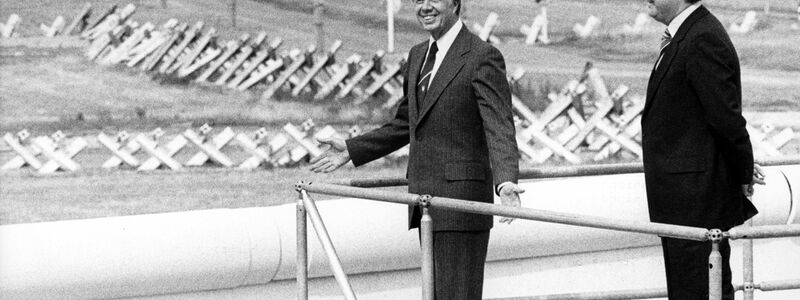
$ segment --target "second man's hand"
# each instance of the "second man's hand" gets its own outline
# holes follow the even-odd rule
[[[312,165],[310,170],[317,173],[328,173],[333,171],[350,161],[350,157],[344,139],[333,137],[321,138],[317,139],[320,143],[329,145],[329,148],[319,156],[313,158],[310,162]]]
[[[742,185],[742,190],[744,195],[749,198],[753,197],[754,191],[754,184],[762,185],[766,184],[765,178],[765,174],[763,170],[760,165],[754,163],[754,169],[752,182],[750,184],[746,184]]]
[[[502,205],[514,207],[521,207],[521,202],[519,194],[524,192],[525,190],[520,187],[516,184],[512,183],[507,183],[502,186],[499,192],[500,199]],[[505,223],[509,224],[516,219],[515,218],[507,217],[501,217],[499,223]]]

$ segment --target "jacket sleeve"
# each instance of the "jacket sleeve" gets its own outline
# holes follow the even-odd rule
[[[720,150],[731,167],[737,183],[742,184],[751,183],[753,172],[753,154],[750,139],[746,127],[746,121],[742,115],[742,107],[740,74],[737,56],[733,47],[717,34],[707,32],[688,42],[691,46],[686,67],[689,83],[698,96],[704,111],[706,119],[714,135]]]
[[[409,114],[408,99],[405,94],[407,83],[408,64],[406,63],[402,70],[403,78],[404,95],[400,101],[397,110],[393,119],[379,128],[358,136],[352,138],[345,141],[352,161],[355,166],[359,166],[382,157],[395,151],[408,144],[410,140],[409,133]]]
[[[506,76],[504,59],[499,50],[490,46],[485,53],[477,54],[484,59],[477,65],[473,75],[472,84],[477,99],[487,141],[493,178],[495,186],[504,182],[517,183],[519,170],[519,154],[515,137],[511,100],[511,91]]]

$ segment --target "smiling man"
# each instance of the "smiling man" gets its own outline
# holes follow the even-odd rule
[[[319,140],[330,145],[330,150],[313,160],[312,172],[330,172],[351,161],[358,166],[386,155],[408,144],[410,148],[407,175],[409,192],[487,203],[493,202],[493,194],[497,193],[504,205],[520,206],[519,194],[523,191],[517,184],[519,156],[515,139],[510,90],[506,77],[504,58],[498,50],[468,31],[459,19],[461,0],[415,0],[416,18],[431,37],[412,48],[403,75],[404,96],[393,119],[380,128],[349,140],[331,139]],[[490,230],[494,224],[492,216],[464,213],[431,207],[434,235],[434,286],[436,299],[481,299],[484,269]],[[419,227],[421,213],[417,207],[409,207],[409,228]],[[511,219],[502,218],[500,222],[510,223]]]
[[[660,47],[660,53],[652,71],[647,90],[646,103],[641,118],[643,160],[650,220],[654,222],[726,230],[742,223],[758,212],[748,198],[752,193],[752,183],[763,184],[763,174],[754,166],[752,149],[742,112],[742,105],[739,61],[733,45],[721,23],[697,0],[646,0],[650,16],[667,26]],[[668,295],[671,300],[709,299],[708,258],[711,251],[710,243],[662,237],[662,246],[666,272]],[[722,257],[723,299],[734,299],[729,261],[730,249],[729,241],[725,240],[719,244]]]

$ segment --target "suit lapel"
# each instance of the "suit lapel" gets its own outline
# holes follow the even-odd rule
[[[693,26],[695,22],[709,13],[707,9],[703,6],[701,6],[696,10],[684,21],[668,46],[664,50],[663,56],[658,64],[658,67],[653,70],[649,79],[645,106],[643,110],[643,117],[645,116],[652,105],[653,99],[660,86],[661,83],[671,66],[676,54],[681,47],[681,44],[687,33]]]
[[[440,97],[444,90],[459,72],[466,62],[461,58],[471,50],[469,42],[469,33],[465,26],[460,31],[447,53],[435,75],[432,82],[430,82],[428,91],[425,99],[422,99],[423,106],[419,115],[416,123],[419,124],[437,101]]]
[[[674,58],[676,53],[680,46],[680,41],[673,41],[663,50],[663,55],[660,62],[658,62],[658,67],[653,70],[649,79],[648,88],[647,99],[653,100],[652,99],[659,87],[661,82],[669,69]],[[649,108],[652,102],[653,101],[647,101],[644,109],[645,113]]]
[[[409,115],[412,120],[417,117],[419,110],[417,106],[417,98],[416,91],[417,83],[427,49],[426,44],[429,42],[425,42],[420,44],[413,48],[409,55],[408,69],[408,91],[406,91],[406,97],[409,101]]]

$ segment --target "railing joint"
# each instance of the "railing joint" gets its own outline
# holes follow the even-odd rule
[[[713,243],[718,243],[722,241],[725,237],[725,235],[722,230],[718,229],[710,229],[707,233],[707,239]]]
[[[305,186],[313,184],[311,183],[313,182],[302,180],[298,180],[294,185],[296,191],[301,192],[305,190]]]
[[[430,207],[430,200],[434,197],[428,194],[424,194],[426,195],[418,195],[416,199],[417,203],[417,205],[421,207],[422,208],[426,208]]]
[[[743,285],[743,291],[746,292],[751,292],[755,290],[756,288],[755,283],[753,282],[744,282]]]

